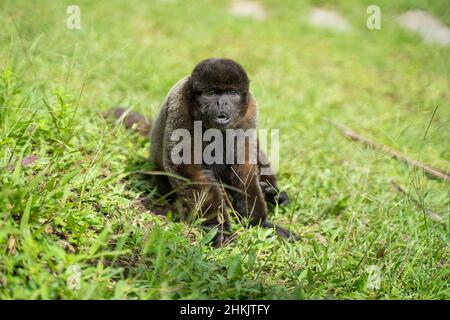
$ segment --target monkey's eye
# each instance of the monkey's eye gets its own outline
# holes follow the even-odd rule
[[[211,97],[215,94],[214,90],[210,89],[205,91],[204,90],[204,95],[207,97]]]
[[[235,90],[233,90],[228,93],[231,97],[235,97],[239,96],[239,92]]]

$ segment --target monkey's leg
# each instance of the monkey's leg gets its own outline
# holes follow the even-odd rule
[[[289,204],[290,202],[289,198],[286,192],[280,191],[277,185],[277,178],[275,173],[269,162],[267,157],[265,153],[260,148],[259,153],[258,161],[259,171],[259,183],[262,191],[264,195],[266,201],[274,205],[284,206]]]
[[[208,228],[218,227],[218,231],[213,241],[215,246],[222,246],[229,238],[231,232],[229,217],[227,213],[224,199],[219,184],[210,172],[203,170],[199,165],[186,165],[175,168],[171,172],[187,178],[193,183],[191,184],[172,178],[169,179],[183,205],[185,213],[191,215],[190,217],[196,218],[200,217],[205,219],[204,226]]]
[[[264,200],[264,196],[259,183],[258,169],[256,165],[248,164],[244,164],[240,165],[233,165],[232,169],[234,177],[230,179],[232,186],[241,190],[242,192],[232,192],[232,198],[234,209],[241,215],[250,218],[250,223],[253,227],[259,225],[265,228],[274,228],[278,235],[287,240],[298,240],[299,238],[296,234],[282,228],[273,224],[267,220],[267,208]]]
[[[229,179],[231,186],[240,190],[240,192],[236,191],[231,192],[234,209],[242,216],[250,218],[250,224],[254,226],[262,223],[267,218],[267,210],[262,191],[259,185],[257,167],[251,164],[244,164],[240,165],[235,165],[231,166],[231,178]]]

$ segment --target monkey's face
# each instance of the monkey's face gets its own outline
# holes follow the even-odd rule
[[[190,103],[190,111],[194,120],[201,120],[204,128],[216,128],[222,130],[229,128],[233,128],[242,118],[245,114],[248,105],[249,87],[249,81],[245,72],[241,66],[232,60],[226,59],[209,59],[200,63],[194,70],[191,76],[188,84],[188,88]]]
[[[235,123],[240,119],[244,106],[242,93],[235,89],[226,89],[214,87],[203,89],[196,97],[196,105],[193,110],[196,120],[202,120],[204,127],[221,129],[232,128]]]

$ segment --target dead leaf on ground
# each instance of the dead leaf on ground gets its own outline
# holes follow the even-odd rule
[[[7,249],[8,247],[8,253],[9,255],[13,255],[16,251],[16,241],[14,237],[12,236],[10,236],[8,240],[8,244]]]
[[[35,155],[30,155],[32,156],[28,156],[24,158],[21,162],[21,164],[25,166],[34,164],[35,161],[39,159],[39,157]]]

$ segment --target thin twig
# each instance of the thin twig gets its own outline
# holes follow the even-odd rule
[[[330,122],[340,129],[343,135],[350,139],[361,143],[368,147],[375,149],[380,150],[388,154],[392,157],[398,160],[406,163],[411,166],[422,169],[426,173],[434,177],[442,179],[450,183],[450,173],[440,169],[438,169],[414,159],[412,159],[404,154],[392,148],[386,146],[382,144],[376,143],[372,141],[365,137],[358,134],[350,128],[338,123],[334,122],[330,120]]]

